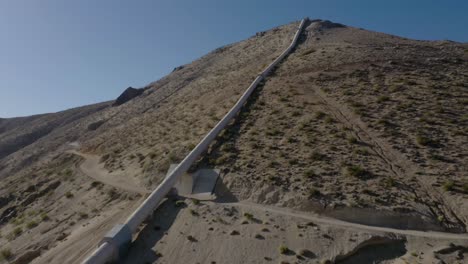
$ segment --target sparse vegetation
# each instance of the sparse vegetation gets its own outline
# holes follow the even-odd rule
[[[310,157],[313,161],[322,161],[326,159],[326,155],[321,153],[317,151],[313,151]]]
[[[358,165],[351,165],[346,168],[347,174],[350,176],[358,178],[363,178],[369,176],[370,173],[366,170],[360,166]]]
[[[440,215],[437,217],[438,222],[440,223],[444,222],[445,218],[444,216]]]
[[[452,191],[454,188],[455,183],[453,181],[450,180],[446,181],[443,185],[443,189],[446,191]]]
[[[308,169],[304,172],[304,176],[307,178],[311,178],[316,175],[315,174],[315,173],[313,169]]]
[[[0,251],[0,258],[1,256],[0,261],[1,259],[10,260],[8,259],[12,258],[13,254],[11,250],[12,249],[6,248],[5,248]]]
[[[377,102],[380,103],[386,102],[390,100],[390,97],[388,96],[380,96],[377,98]]]
[[[73,198],[75,196],[69,191],[68,190],[65,194],[65,197],[69,199]]]
[[[34,220],[32,220],[30,221],[26,224],[26,227],[29,229],[31,229],[37,226],[39,224]]]
[[[80,219],[85,219],[89,217],[89,215],[87,213],[83,212],[79,212],[78,214]]]
[[[356,138],[352,136],[348,137],[348,142],[352,144],[354,144],[358,143],[358,142],[357,138]]]
[[[432,147],[437,145],[437,142],[435,140],[431,139],[426,136],[422,135],[418,135],[416,138],[417,143],[422,146],[430,146]]]
[[[7,239],[9,240],[13,240],[14,239],[23,233],[23,229],[20,227],[16,227],[7,235]]]
[[[317,111],[319,112],[316,112],[315,117],[318,119],[322,119],[327,115],[323,112],[321,111]]]
[[[193,209],[189,209],[191,210],[189,211],[192,216],[199,216],[199,213]]]
[[[46,221],[50,220],[50,218],[47,213],[43,212],[40,214],[40,217],[42,221]]]
[[[310,198],[311,197],[316,197],[321,195],[319,194],[321,194],[319,190],[315,188],[311,188],[309,191]]]
[[[289,252],[289,248],[287,246],[283,245],[282,244],[279,248],[280,255],[281,254],[287,254]]]
[[[253,219],[253,215],[250,213],[246,213],[248,212],[244,213],[244,217],[249,220],[252,220]]]
[[[176,206],[174,207],[185,207],[186,205],[185,201],[181,200],[176,200],[174,205]]]
[[[388,188],[390,187],[394,187],[396,184],[396,182],[394,178],[388,177],[382,180],[383,181],[383,185]]]
[[[332,117],[328,116],[324,119],[325,123],[330,124],[335,122],[335,121]]]

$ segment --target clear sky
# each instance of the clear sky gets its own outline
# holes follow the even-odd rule
[[[447,39],[468,43],[468,0],[462,0],[393,0],[389,1],[367,0],[357,1],[341,0],[297,0],[232,0],[228,1],[216,0],[132,0],[0,0],[0,118],[58,111],[77,106],[114,99],[128,86],[141,87],[167,74],[175,67],[189,62],[220,46],[242,40],[258,32],[305,17],[327,19],[352,26],[419,39]]]

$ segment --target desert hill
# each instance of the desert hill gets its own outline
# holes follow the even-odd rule
[[[213,263],[262,263],[270,261],[309,263],[332,260],[348,263],[403,263],[407,262],[434,263],[464,263],[468,257],[468,241],[464,236],[468,222],[468,129],[468,44],[447,41],[420,41],[365,30],[323,20],[310,20],[297,47],[277,68],[254,94],[237,118],[217,139],[193,169],[204,167],[217,168],[222,172],[215,191],[219,199],[211,202],[184,200],[184,206],[175,206],[171,199],[165,202],[135,240],[126,263]],[[295,22],[256,34],[246,40],[219,48],[195,61],[179,67],[163,78],[138,89],[129,88],[115,100],[54,113],[28,117],[0,119],[0,243],[4,258],[17,263],[78,263],[95,248],[100,239],[112,226],[125,218],[164,177],[170,165],[179,162],[228,111],[260,71],[280,54],[289,44],[299,23]],[[424,232],[441,232],[427,238]],[[322,216],[333,220],[320,222]]]

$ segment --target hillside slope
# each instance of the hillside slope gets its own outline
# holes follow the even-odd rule
[[[245,201],[323,215],[366,225],[406,229],[466,232],[468,213],[467,139],[468,65],[468,45],[445,41],[417,41],[313,19],[307,26],[298,46],[255,93],[233,124],[223,132],[203,158],[195,166],[221,168],[222,174],[216,190],[220,203]],[[0,244],[13,250],[14,258],[21,257],[39,263],[76,263],[94,249],[100,238],[116,223],[123,220],[163,178],[170,164],[181,160],[231,107],[259,72],[288,46],[298,24],[294,22],[256,35],[244,41],[222,47],[189,64],[176,68],[172,73],[138,91],[131,90],[130,100],[122,103],[106,102],[51,114],[0,120]],[[196,230],[185,229],[197,214],[206,220],[197,222],[197,231],[208,229],[208,225],[216,225],[214,237],[203,233],[202,248],[181,258],[203,262],[220,259],[232,247],[247,251],[243,258],[231,252],[228,263],[241,263],[250,260],[258,249],[272,255],[272,248],[258,242],[266,237],[269,244],[286,243],[313,247],[316,258],[333,258],[366,240],[369,233],[346,229],[346,241],[358,237],[350,245],[340,240],[341,228],[315,226],[316,235],[297,236],[303,234],[304,218],[263,213],[260,221],[247,217],[251,223],[267,225],[274,217],[283,227],[265,227],[271,234],[239,239],[223,236],[234,228],[242,229],[242,236],[256,232],[256,226],[245,225],[239,212],[254,213],[238,204],[203,203],[200,207],[189,202],[190,211],[165,205],[161,210],[167,218],[158,218],[143,229],[129,256],[142,256],[142,261],[173,263],[180,252],[173,249],[182,245],[190,249],[196,246],[185,235]],[[419,239],[408,238],[409,246],[423,250]],[[397,249],[391,259],[410,255],[409,251]],[[220,240],[225,244],[219,254],[210,255]],[[335,251],[327,253],[328,241],[335,241]],[[267,256],[257,262],[283,258],[281,254],[274,257]],[[153,228],[162,228],[168,235],[152,233]],[[399,237],[391,242],[403,243],[407,239]],[[450,240],[432,241],[438,246]],[[301,232],[288,230],[296,224]],[[163,252],[158,258],[155,250]],[[169,246],[159,243],[166,240]]]

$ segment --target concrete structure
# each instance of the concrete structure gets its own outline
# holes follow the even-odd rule
[[[215,195],[213,193],[220,171],[216,169],[200,169],[193,173],[185,173],[180,176],[174,187],[175,190],[179,196],[201,200],[211,200],[215,199]],[[179,164],[171,164],[171,165],[166,176],[167,178],[177,166]]]
[[[97,250],[92,253],[83,263],[90,264],[99,264],[118,260],[118,257],[125,253],[126,247],[131,241],[131,237],[128,236],[128,230],[134,233],[142,222],[150,216],[173,187],[182,175],[186,173],[190,167],[198,158],[204,152],[205,152],[211,143],[226,126],[239,112],[258,85],[292,50],[296,45],[308,18],[304,18],[301,22],[291,43],[286,50],[260,73],[251,84],[231,109],[203,139],[199,143],[184,159],[181,163],[176,166],[163,181],[137,209],[132,214],[123,225],[119,225],[113,229],[106,236]]]

